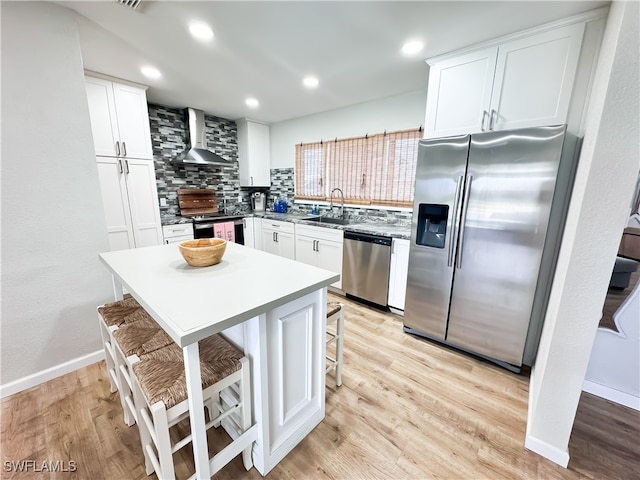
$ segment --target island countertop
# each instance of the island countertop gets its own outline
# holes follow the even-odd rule
[[[339,279],[338,274],[264,252],[228,242],[223,259],[219,264],[208,267],[190,267],[184,260],[175,244],[101,253],[99,257],[108,269],[177,343],[182,347],[238,324],[288,302],[295,298],[331,284]]]

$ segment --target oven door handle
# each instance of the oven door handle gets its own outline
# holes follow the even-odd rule
[[[213,228],[215,224],[211,223],[198,223],[193,225],[196,230],[204,229]]]

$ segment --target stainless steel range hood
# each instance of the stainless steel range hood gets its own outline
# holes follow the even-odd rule
[[[186,151],[170,162],[173,163],[224,166],[230,166],[234,163],[210,151],[207,147],[205,128],[204,111],[188,108],[187,111],[187,123],[191,147]]]

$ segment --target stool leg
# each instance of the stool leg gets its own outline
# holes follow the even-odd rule
[[[145,469],[147,475],[151,475],[155,469],[150,459],[149,459],[146,446],[152,444],[153,440],[149,432],[149,428],[142,412],[146,410],[146,400],[135,375],[131,375],[133,391],[134,402],[136,409],[138,420],[138,426],[142,449],[145,460]]]
[[[338,337],[336,341],[336,386],[342,386],[342,371],[343,365],[344,343],[344,307],[341,307],[340,314],[337,320],[336,330]]]
[[[250,379],[250,375],[249,360],[245,357],[240,360],[242,365],[240,387],[240,401],[242,402],[241,417],[242,429],[245,433],[251,426],[252,400],[251,402]],[[253,466],[252,457],[252,443],[248,447],[244,449],[242,454],[243,458],[243,463],[246,470],[250,470]]]
[[[113,357],[113,343],[108,328],[101,318],[99,314],[98,316],[99,325],[105,357],[105,361],[107,369],[107,374],[110,384],[110,392],[113,393],[119,389],[116,378],[114,380],[114,374],[117,375]]]
[[[130,411],[129,405],[127,403],[126,399],[131,396],[128,380],[130,381],[130,374],[127,372],[128,366],[123,353],[118,345],[114,342],[115,364],[117,372],[117,376],[119,385],[119,391],[120,399],[123,411],[124,423],[128,426],[132,426],[135,422],[135,418]]]
[[[156,472],[158,478],[167,479],[175,479],[174,465],[173,461],[171,445],[169,433],[169,424],[167,415],[167,411],[163,402],[157,402],[151,406],[151,411],[157,439],[157,444],[156,444],[161,472]]]

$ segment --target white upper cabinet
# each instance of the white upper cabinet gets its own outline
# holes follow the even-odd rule
[[[270,134],[269,125],[264,124],[245,119],[237,120],[239,173],[240,185],[246,187],[270,187]]]
[[[430,67],[427,103],[425,137],[432,138],[485,131],[510,129],[566,123],[579,59],[585,23],[581,22],[566,26],[547,30],[537,34],[531,34],[459,55],[453,54],[428,60]]]
[[[427,137],[443,137],[480,131],[491,104],[491,95],[497,55],[497,47],[492,47],[438,62],[431,66],[429,73],[429,78],[427,102],[427,113],[425,133]]]
[[[146,95],[145,89],[110,81],[105,79],[86,76],[85,81],[93,136],[96,155],[101,156],[147,159],[153,159]]]

